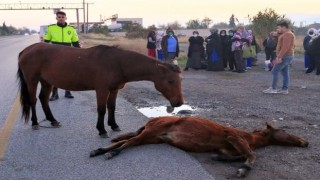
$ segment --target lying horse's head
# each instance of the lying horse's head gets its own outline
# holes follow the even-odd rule
[[[277,129],[273,127],[269,124],[267,122],[266,126],[268,126],[264,129],[255,132],[260,133],[269,140],[269,143],[275,145],[290,146],[307,147],[309,143],[309,142],[302,138],[288,133],[285,130],[281,129]]]
[[[162,94],[165,98],[169,100],[172,107],[177,107],[181,106],[184,102],[181,90],[181,71],[179,67],[175,65],[166,63],[159,63],[157,64],[159,72],[159,76],[154,80],[155,88],[162,93]]]

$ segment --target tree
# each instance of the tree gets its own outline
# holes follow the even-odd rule
[[[287,21],[292,27],[293,23],[290,19],[288,19],[284,16],[286,15],[280,15],[274,10],[270,8],[268,9],[263,10],[265,11],[259,11],[258,14],[257,14],[251,18],[249,16],[249,21],[253,22],[252,23],[252,29],[257,38],[261,40],[260,41],[266,38],[270,32],[275,30],[277,23],[283,21]]]
[[[231,28],[235,28],[236,26],[235,21],[235,17],[233,13],[229,20],[229,27]]]
[[[201,24],[203,28],[209,28],[209,27],[212,22],[212,21],[209,17],[205,17],[202,21]]]
[[[9,35],[9,30],[4,21],[3,23],[2,30],[4,34],[5,35]]]
[[[99,24],[93,24],[93,26],[89,29],[89,33],[102,34],[106,35],[110,32],[109,31],[107,26],[103,26]]]
[[[193,19],[195,20],[189,20],[186,24],[187,29],[197,29],[201,28],[201,22],[197,19]]]
[[[230,25],[224,22],[219,22],[219,23],[212,25],[216,28],[221,29],[227,29],[229,26]]]
[[[172,28],[173,29],[182,29],[183,28],[182,25],[177,21],[175,21],[171,23],[168,23],[168,27]]]

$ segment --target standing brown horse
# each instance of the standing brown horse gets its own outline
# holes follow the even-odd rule
[[[98,118],[96,127],[101,137],[106,137],[108,136],[104,126],[104,118],[107,105],[108,111],[108,124],[112,129],[116,131],[120,130],[115,120],[114,114],[116,105],[116,99],[119,89],[123,88],[126,82],[146,80],[154,82],[156,89],[161,92],[164,97],[170,101],[172,107],[177,107],[183,104],[183,97],[181,91],[181,72],[178,66],[159,62],[159,61],[138,53],[114,47],[106,46],[102,45],[86,49],[82,49],[44,43],[36,43],[24,49],[19,55],[19,66],[17,76],[20,81],[20,99],[22,107],[22,114],[26,122],[28,121],[31,109],[32,115],[31,117],[33,129],[38,129],[39,125],[37,120],[36,109],[36,92],[38,83],[41,82],[41,89],[39,97],[46,119],[50,121],[52,126],[59,128],[60,124],[54,117],[49,106],[49,96],[53,86],[64,89],[73,91],[96,90]]]
[[[249,133],[242,130],[224,126],[221,125],[209,120],[195,117],[159,117],[151,120],[136,132],[124,134],[112,140],[113,144],[105,148],[100,148],[95,150],[90,153],[90,157],[105,154],[108,159],[109,159],[118,154],[124,149],[133,146],[148,144],[153,144],[166,143],[184,150],[194,152],[216,152],[221,154],[214,157],[214,160],[228,161],[245,160],[245,162],[241,168],[237,172],[237,177],[245,177],[249,171],[256,158],[253,149],[255,149],[271,145],[293,146],[304,147],[308,147],[308,142],[302,138],[287,133],[283,130],[274,128],[268,124],[266,128]]]

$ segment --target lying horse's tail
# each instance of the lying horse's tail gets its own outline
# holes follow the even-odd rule
[[[17,79],[19,81],[20,91],[20,101],[22,109],[22,117],[24,117],[26,123],[27,122],[28,122],[30,114],[31,104],[30,97],[27,85],[25,81],[24,77],[19,65],[18,64]],[[23,52],[22,50],[19,54],[19,59],[20,61],[20,57]]]
[[[145,128],[145,126],[144,126],[140,128],[135,132],[132,132],[126,133],[122,135],[120,135],[117,137],[111,140],[111,142],[118,142],[120,141],[129,139],[134,137],[140,134]]]

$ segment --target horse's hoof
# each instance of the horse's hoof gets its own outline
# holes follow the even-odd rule
[[[100,134],[98,135],[102,138],[109,138],[108,133],[102,133],[104,134]]]
[[[112,130],[118,132],[122,130],[118,127],[114,128],[112,128]]]
[[[94,150],[90,152],[90,157],[92,157],[96,156],[96,150]]]
[[[113,157],[111,153],[105,153],[105,158],[108,160],[112,158]]]
[[[39,130],[40,126],[38,125],[32,125],[32,129],[35,130]]]
[[[52,122],[51,123],[52,127],[57,128],[61,127],[61,126],[60,122],[56,121]]]

